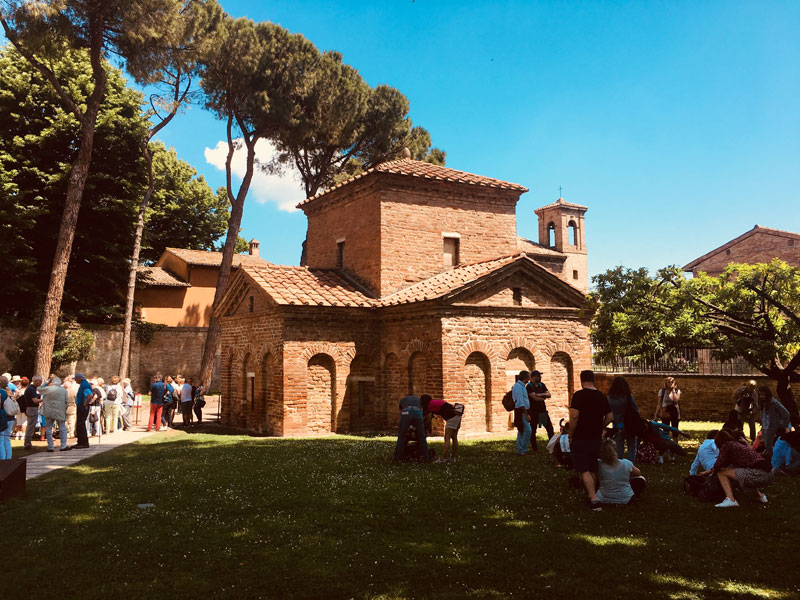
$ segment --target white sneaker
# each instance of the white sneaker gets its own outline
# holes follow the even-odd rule
[[[735,500],[731,500],[727,498],[725,498],[721,503],[717,504],[716,503],[716,507],[722,508],[729,507],[739,507],[739,503]]]
[[[758,495],[757,499],[760,503],[765,504],[769,501],[766,495],[759,490],[756,490]]]

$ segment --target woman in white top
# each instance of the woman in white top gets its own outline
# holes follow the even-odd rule
[[[677,385],[676,380],[672,377],[667,377],[662,388],[658,391],[658,401],[653,420],[659,420],[659,416],[662,423],[669,425],[677,429],[679,428],[680,414],[679,404],[681,397],[681,392]],[[673,433],[673,439],[677,439],[678,433]]]
[[[627,504],[642,493],[645,487],[645,480],[640,471],[632,462],[626,459],[618,459],[615,439],[607,438],[603,440],[597,473],[599,485],[597,497],[600,502],[610,504]]]

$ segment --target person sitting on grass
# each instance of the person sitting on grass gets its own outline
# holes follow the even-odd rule
[[[603,442],[601,449],[597,472],[599,487],[596,494],[599,501],[605,504],[628,504],[642,493],[646,484],[645,480],[640,471],[630,460],[618,458],[615,438],[605,438]]]
[[[716,461],[719,454],[719,450],[714,441],[718,430],[711,430],[707,435],[705,440],[699,447],[695,458],[690,468],[689,475],[696,475],[701,471],[706,472],[711,470]]]
[[[573,468],[570,452],[568,432],[568,423],[565,425],[563,418],[560,422],[560,432],[551,437],[547,445],[547,449],[557,462],[557,466],[569,469]]]
[[[736,440],[742,443],[749,443],[743,432],[743,424],[740,419],[739,413],[735,410],[730,410],[728,417],[722,426],[722,430],[726,431]],[[753,439],[754,442],[755,437]]]
[[[448,455],[452,443],[452,449],[449,460],[455,463],[458,446],[458,435],[464,410],[464,405],[459,403],[452,404],[440,399],[434,399],[429,395],[425,394],[420,397],[424,414],[431,414],[439,416],[445,423],[444,442],[441,458],[437,459],[436,462],[444,462],[448,460]]]
[[[663,456],[666,451],[682,456],[686,456],[687,451],[671,438],[669,431],[688,438],[689,436],[675,428],[664,423],[656,421],[648,421],[640,417],[634,418],[635,423],[632,428],[636,436],[641,440],[637,453],[637,461],[646,464],[656,464],[665,462]]]
[[[773,448],[772,460],[771,462],[774,474],[779,475],[796,475],[800,474],[800,431],[795,430],[793,431],[784,433],[777,439]]]
[[[748,445],[737,442],[728,432],[723,430],[716,435],[715,442],[720,452],[712,471],[718,478],[727,497],[715,507],[739,507],[733,493],[733,485],[737,483],[743,489],[749,488],[756,490],[758,502],[767,503],[767,496],[760,490],[772,484],[774,477],[770,463],[760,454]]]

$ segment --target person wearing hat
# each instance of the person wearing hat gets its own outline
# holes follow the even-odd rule
[[[532,427],[531,444],[533,448],[533,452],[538,452],[536,440],[536,435],[539,425],[543,426],[546,430],[549,441],[554,435],[554,430],[546,406],[545,399],[552,397],[546,386],[541,380],[541,372],[534,370],[530,374],[530,380],[526,386],[530,402],[530,407],[529,411],[531,427]]]
[[[76,448],[89,448],[89,443],[86,422],[89,414],[91,401],[93,397],[92,386],[82,373],[76,373],[75,380],[79,385],[75,400],[76,410],[76,421],[75,430],[77,441]]]
[[[23,410],[15,416],[15,423],[12,434],[12,438],[19,440],[23,440],[27,422],[27,416]],[[16,401],[22,396],[30,383],[27,377],[14,376],[18,381],[18,386],[13,396]]]
[[[15,394],[17,390],[17,385],[15,385],[14,378],[10,373],[3,373],[1,376],[6,378],[7,384],[6,391],[12,395],[16,395]],[[16,379],[19,380],[19,376],[16,376]]]

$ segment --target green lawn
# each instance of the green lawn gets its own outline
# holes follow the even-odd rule
[[[640,504],[593,513],[585,507],[582,495],[566,486],[567,472],[556,468],[548,454],[523,459],[511,454],[512,439],[462,443],[458,464],[396,465],[391,463],[393,438],[278,439],[182,433],[172,436],[158,435],[29,482],[27,498],[1,506],[6,526],[2,547],[24,562],[0,582],[0,597],[22,597],[27,581],[62,598],[402,598],[413,597],[484,598],[798,598],[800,582],[796,575],[800,479],[781,478],[767,492],[770,502],[763,508],[747,495],[740,509],[718,509],[683,495],[681,483],[692,456],[668,466],[643,467],[649,486]],[[694,448],[710,424],[691,424]],[[137,503],[154,503],[156,508],[138,509]]]

